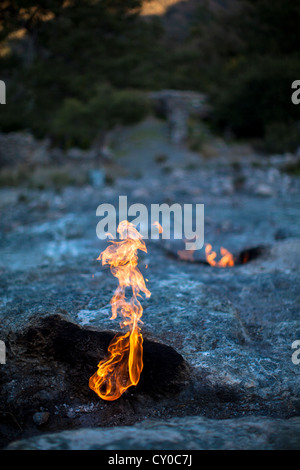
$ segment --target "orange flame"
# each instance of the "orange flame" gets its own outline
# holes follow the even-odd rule
[[[158,221],[155,221],[152,225],[158,228],[158,230],[159,234],[163,233],[163,229],[161,225]]]
[[[210,244],[206,244],[205,250],[206,258],[207,262],[212,266],[223,267],[230,267],[234,266],[234,258],[232,254],[227,250],[225,248],[221,247],[220,252],[222,256],[220,260],[216,261],[215,259],[217,256],[216,252],[212,251],[212,245]]]
[[[112,244],[101,253],[98,259],[102,261],[102,265],[109,265],[112,273],[118,279],[119,284],[111,300],[112,314],[111,319],[115,319],[119,313],[123,317],[120,327],[128,327],[129,331],[123,335],[115,335],[108,348],[108,357],[100,362],[96,373],[89,379],[89,387],[97,393],[101,399],[112,401],[119,398],[129,387],[138,384],[143,367],[143,338],[139,326],[143,311],[141,304],[138,299],[141,290],[149,298],[151,294],[147,288],[143,277],[137,266],[138,262],[137,250],[147,252],[146,246],[141,235],[132,224],[125,220],[119,224],[117,231],[120,235],[120,241],[109,240]],[[132,287],[132,299],[127,300],[125,294],[126,287]]]

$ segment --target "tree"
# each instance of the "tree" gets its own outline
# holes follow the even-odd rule
[[[159,39],[162,31],[157,21],[145,22],[139,15],[142,0],[70,0],[63,2],[56,0],[49,0],[39,3],[27,0],[8,0],[1,3],[0,18],[0,30],[11,50],[10,54],[0,56],[0,64],[3,70],[0,78],[7,79],[8,93],[10,99],[0,117],[0,127],[5,131],[28,127],[38,136],[46,135],[65,100],[76,99],[83,103],[90,100],[97,95],[99,87],[107,84],[120,89],[133,88],[145,89],[159,86],[161,70]],[[11,38],[22,27],[25,35],[21,40],[13,42]]]
[[[230,1],[224,9],[210,10],[203,16],[201,9],[190,37],[190,43],[196,52],[193,59],[193,68],[197,71],[195,76],[201,86],[205,85],[211,96],[214,107],[214,121],[219,129],[230,127],[237,137],[263,137],[267,135],[270,143],[270,129],[285,128],[286,133],[291,133],[291,147],[282,150],[294,150],[300,143],[300,134],[298,129],[299,140],[297,145],[295,137],[300,116],[300,108],[291,104],[291,83],[300,76],[300,53],[298,43],[298,32],[300,20],[300,0],[252,0]]]

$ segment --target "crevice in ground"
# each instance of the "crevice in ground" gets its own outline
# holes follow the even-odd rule
[[[191,368],[179,353],[169,346],[144,337],[144,367],[139,384],[135,387],[131,387],[119,400],[108,402],[101,400],[88,386],[89,377],[97,370],[97,364],[105,357],[108,346],[115,333],[111,331],[99,331],[80,327],[60,315],[52,315],[30,323],[23,333],[9,333],[7,340],[7,363],[1,377],[2,401],[0,412],[0,442],[1,448],[16,439],[24,438],[46,432],[53,432],[84,427],[130,425],[148,418],[167,418],[176,416],[199,415],[220,419],[249,414],[277,416],[289,416],[281,402],[274,400],[269,404],[239,386],[211,384],[207,371]]]

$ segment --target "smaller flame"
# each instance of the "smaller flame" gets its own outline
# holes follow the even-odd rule
[[[152,225],[158,228],[158,230],[159,234],[163,233],[163,229],[159,222],[157,221],[155,221]]]
[[[210,244],[206,244],[205,250],[206,258],[207,262],[212,266],[221,267],[231,267],[235,265],[233,255],[226,249],[222,247],[221,247],[220,251],[221,255],[221,259],[217,262],[216,259],[217,255],[216,252],[212,251],[212,245]]]

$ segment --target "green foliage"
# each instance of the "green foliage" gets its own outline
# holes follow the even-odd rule
[[[24,181],[28,181],[30,174],[28,170],[24,169],[17,169],[19,170],[11,169],[4,169],[0,171],[0,187],[9,187],[11,186],[16,187],[21,185],[24,184]]]
[[[55,140],[66,146],[73,145],[88,146],[98,132],[119,124],[129,124],[142,118],[149,108],[146,100],[132,90],[155,90],[164,88],[191,89],[208,92],[214,106],[213,123],[218,130],[230,129],[238,137],[258,137],[266,139],[266,148],[279,148],[274,129],[288,138],[282,137],[282,144],[294,149],[297,139],[296,124],[300,119],[300,107],[291,103],[291,83],[300,77],[299,31],[300,17],[300,5],[298,0],[248,0],[213,2],[202,0],[197,14],[192,14],[189,20],[190,30],[178,35],[166,37],[160,18],[145,19],[138,15],[143,0],[72,0],[65,2],[54,0],[39,2],[32,0],[6,0],[0,4],[0,55],[1,78],[7,82],[7,105],[1,107],[0,131],[31,129],[38,138],[51,134]],[[190,143],[195,148],[201,146],[201,133],[193,129]],[[21,29],[26,32],[24,39],[11,41],[9,35]],[[5,48],[10,50],[10,54],[1,53]],[[182,20],[180,11],[176,18]],[[287,131],[281,131],[284,123]]]
[[[7,106],[1,108],[0,121],[0,130],[7,132],[13,130],[30,129],[38,138],[51,134],[56,138],[65,142],[79,142],[81,146],[87,146],[99,129],[106,129],[118,123],[126,124],[134,122],[145,115],[148,105],[139,93],[133,93],[131,89],[152,89],[163,84],[161,76],[161,59],[159,39],[162,33],[160,23],[154,20],[146,22],[138,16],[141,0],[74,0],[67,2],[48,0],[42,4],[27,0],[7,1],[0,8],[0,28],[3,39],[20,28],[25,28],[26,34],[23,40],[16,42],[3,42],[1,47],[12,47],[9,56],[0,56],[0,66],[6,67],[1,77],[7,84]],[[106,88],[107,93],[99,92],[99,88]],[[64,129],[67,135],[62,135]]]
[[[78,146],[82,148],[88,148],[97,135],[102,130],[109,129],[119,124],[125,125],[137,122],[147,115],[150,109],[148,101],[143,94],[135,91],[125,90],[114,90],[108,86],[100,89],[96,95],[86,102],[82,102],[74,98],[67,98],[59,109],[54,118],[51,128],[51,133],[53,140],[57,143],[62,145],[66,148],[74,146]]]
[[[133,124],[141,120],[149,113],[151,108],[149,101],[144,94],[136,91],[124,90],[112,92],[111,98],[111,102],[109,103],[110,125],[120,124],[125,125]]]
[[[45,168],[39,168],[31,169],[24,167],[4,169],[0,170],[0,187],[18,187],[22,186],[27,188],[43,190],[49,188],[53,188],[60,190],[69,185],[74,185],[79,187],[88,184],[88,173],[86,169],[71,165],[65,165],[63,166],[56,166]]]
[[[228,73],[224,79],[223,86],[215,89],[212,94],[214,107],[214,121],[220,128],[230,126],[231,130],[239,137],[261,137],[265,135],[268,126],[274,122],[278,123],[288,121],[292,122],[300,119],[300,110],[291,101],[292,90],[291,85],[295,78],[300,76],[300,61],[293,59],[254,57],[244,62],[242,66],[236,69],[234,74]]]
[[[295,130],[300,119],[300,106],[293,105],[291,101],[291,83],[300,77],[300,59],[298,39],[298,26],[300,22],[300,5],[298,1],[290,0],[275,0],[271,2],[267,0],[242,0],[223,9],[209,10],[209,7],[202,7],[192,29],[188,44],[194,53],[189,62],[191,76],[194,68],[194,80],[198,81],[198,85],[209,92],[213,106],[213,123],[217,129],[230,129],[238,137],[258,137],[266,139],[266,148],[272,151],[282,151],[292,149],[300,145],[299,133]]]
[[[265,147],[267,151],[272,153],[295,152],[299,146],[300,140],[300,124],[294,122],[291,120],[288,122],[272,122],[266,126],[265,135]]]
[[[281,169],[291,175],[296,176],[300,176],[300,159],[299,157],[296,161],[290,162],[284,165]]]

